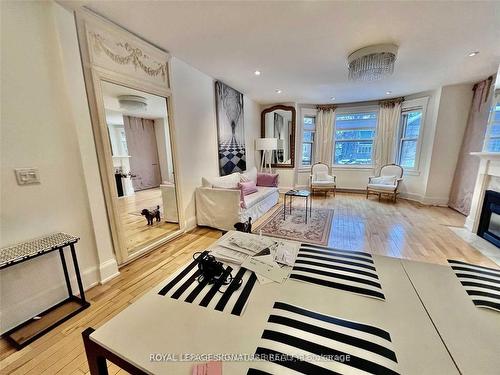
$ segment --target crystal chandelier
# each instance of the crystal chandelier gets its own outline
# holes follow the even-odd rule
[[[374,45],[362,48],[351,53],[348,57],[349,80],[372,81],[379,80],[393,73],[394,69],[394,64],[397,56],[398,46],[391,44],[382,44],[378,45]]]

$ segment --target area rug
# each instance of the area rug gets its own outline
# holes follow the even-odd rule
[[[326,246],[328,242],[334,211],[333,209],[324,209],[322,208],[312,209],[312,215],[308,216],[307,225],[305,222],[305,208],[294,208],[291,215],[287,212],[285,221],[283,218],[283,207],[281,207],[274,212],[261,224],[252,230],[255,233],[261,233],[270,236],[319,245]]]

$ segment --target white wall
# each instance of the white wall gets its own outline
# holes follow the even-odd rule
[[[187,228],[195,227],[196,223],[194,190],[201,185],[201,176],[211,177],[219,175],[218,161],[214,79],[176,58],[172,58],[172,66],[173,109],[175,125],[175,142],[177,149],[177,158],[180,169],[182,185],[179,187],[182,193],[183,207]],[[245,96],[244,101],[244,115],[245,137],[247,156],[247,168],[254,166],[255,162],[254,139],[260,136],[260,112],[259,105]]]
[[[44,2],[1,2],[2,65],[1,76],[1,134],[1,176],[2,180],[1,201],[1,247],[56,231],[64,231],[82,237],[76,248],[85,286],[95,284],[99,279],[98,256],[80,149],[75,121],[85,121],[85,117],[76,119],[72,110],[72,103],[68,97],[66,82],[63,77],[63,66],[54,22],[58,5]],[[57,252],[4,270],[0,273],[1,283],[1,328],[2,332],[66,297],[64,278]],[[41,185],[17,186],[13,169],[18,167],[35,167],[39,169]]]
[[[447,204],[449,197],[456,167],[467,123],[473,95],[473,84],[462,84],[456,85],[446,86],[442,88],[435,136],[432,153],[432,161],[429,173],[428,182],[425,195],[428,202],[435,202],[439,204]]]

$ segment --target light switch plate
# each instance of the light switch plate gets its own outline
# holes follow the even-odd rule
[[[15,169],[16,178],[17,178],[18,185],[39,184],[40,182],[39,174],[39,170],[36,168],[19,168]]]

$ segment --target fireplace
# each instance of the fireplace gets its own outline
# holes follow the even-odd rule
[[[485,193],[477,234],[500,248],[500,193],[492,190],[486,190]]]

